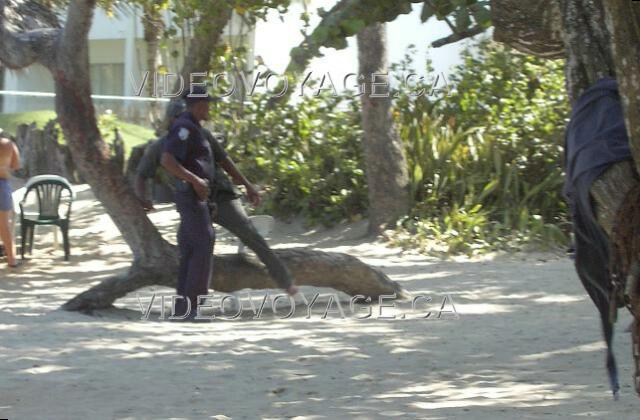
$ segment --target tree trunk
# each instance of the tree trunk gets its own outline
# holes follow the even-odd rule
[[[163,20],[160,6],[154,1],[148,1],[143,4],[143,8],[142,23],[144,31],[144,38],[146,45],[146,55],[147,69],[152,76],[158,69],[160,62],[159,44],[165,28],[164,20]],[[148,117],[153,127],[158,128],[159,118],[157,104],[154,100],[149,103]],[[147,83],[147,93],[150,98],[154,93],[154,88],[153,83]]]
[[[637,171],[640,166],[640,43],[640,6],[624,1],[566,0],[563,6],[563,18],[565,29],[565,42],[567,46],[567,85],[573,102],[583,91],[601,77],[610,76],[618,80],[620,94],[625,115],[625,122],[636,171],[627,161],[613,165],[596,180],[591,189],[598,221],[608,235],[613,249],[614,267],[628,283],[628,290],[633,298],[631,302],[634,314],[640,313],[640,303],[634,299],[638,297],[638,273],[631,272],[630,268],[638,265],[640,246],[633,238],[640,227],[636,225],[639,218],[632,214],[625,214],[636,210],[632,201],[637,200],[637,195],[629,193],[637,191],[638,181]],[[608,27],[604,27],[605,13]],[[623,266],[617,267],[623,261]]]
[[[391,226],[400,217],[408,213],[409,203],[407,164],[401,140],[394,124],[391,112],[391,99],[388,87],[374,86],[372,80],[375,74],[388,74],[388,60],[386,30],[386,24],[379,23],[368,26],[357,35],[359,66],[360,74],[364,76],[364,93],[361,97],[362,109],[363,140],[369,196],[369,234],[380,234],[386,226]],[[377,76],[375,83],[388,82],[388,77]]]
[[[619,83],[625,117],[626,126],[629,136],[631,149],[637,168],[640,172],[640,3],[623,0],[606,0],[605,4],[607,28],[610,33],[616,72],[616,77]]]
[[[615,70],[609,32],[603,24],[605,18],[602,0],[563,0],[559,2],[548,0],[537,0],[526,2],[515,0],[491,0],[491,6],[494,29],[494,40],[507,44],[522,52],[546,58],[566,58],[566,81],[571,103],[575,102],[583,91],[602,77],[607,76],[615,77]]]
[[[180,77],[177,79],[172,93],[178,92],[183,87],[183,93],[189,92],[192,73],[205,73],[209,72],[212,58],[216,55],[216,49],[219,45],[225,28],[232,15],[232,9],[224,2],[218,2],[216,6],[210,5],[204,9],[198,19],[193,31],[193,35],[190,41],[187,53],[180,73],[184,86],[181,85]],[[169,123],[165,115],[158,125],[161,129],[167,130]],[[207,81],[211,79],[201,77],[193,77],[193,83],[201,83]]]
[[[190,41],[187,55],[185,59],[181,73],[185,83],[185,89],[189,89],[190,77],[191,73],[198,72],[209,72],[211,61],[215,54],[215,50],[219,45],[224,29],[232,15],[232,9],[223,2],[219,2],[218,7],[208,6],[199,17],[194,29],[193,36]],[[203,82],[204,78],[196,78],[194,82]]]
[[[381,295],[387,295],[395,293],[398,298],[408,298],[408,293],[381,271],[365,264],[356,258],[345,254],[325,252],[301,248],[299,249],[279,249],[273,251],[289,268],[298,285],[306,285],[332,288],[353,296],[360,294],[376,299]],[[178,266],[173,266],[171,270],[167,270],[167,265],[163,264],[152,270],[133,272],[126,275],[114,277],[102,282],[68,301],[63,307],[68,310],[90,311],[96,309],[110,308],[115,300],[142,287],[157,285],[175,287]],[[258,289],[277,288],[276,283],[271,279],[263,265],[254,259],[235,254],[214,256],[214,273],[211,286],[214,291],[229,292],[245,289]]]
[[[625,162],[612,165],[592,184],[590,191],[597,220],[609,238],[610,269],[616,284],[625,283],[622,288],[612,287],[616,305],[628,300],[632,312],[637,318],[640,313],[639,291],[640,279],[640,239],[640,219],[639,208],[640,192],[637,169],[640,162],[640,7],[625,0],[562,0],[560,6],[566,56],[566,82],[570,99],[573,105],[585,90],[599,79],[606,76],[615,77],[618,81],[620,94],[625,115],[625,121],[635,165]],[[632,328],[634,356],[636,365],[635,382],[636,392],[640,393],[640,324],[636,319]],[[608,353],[607,364],[615,396],[616,391],[615,365],[612,353]],[[611,340],[610,328],[603,325],[606,339]],[[552,4],[542,2],[542,8],[553,8]],[[511,0],[494,0],[492,4],[509,2]],[[508,43],[517,47],[519,42]],[[604,25],[605,13],[608,28]]]
[[[558,2],[542,0],[527,3],[514,0],[492,0],[491,5],[494,22],[494,39],[512,46],[521,51],[541,56],[558,56],[558,33],[561,28],[566,63],[565,72],[567,89],[572,105],[585,90],[599,79],[606,76],[617,77],[612,46],[616,45],[611,36],[611,30],[614,25],[624,29],[631,27],[631,21],[627,21],[620,25],[609,24],[609,31],[603,24],[605,17],[605,11],[601,0],[565,0]],[[628,173],[628,166],[624,163],[613,166],[621,168],[607,171],[594,183],[593,195],[598,209],[598,219],[609,234],[614,222],[613,218],[628,191],[636,184],[635,177],[619,176]],[[624,81],[638,75],[630,69],[619,73],[620,93],[623,99],[631,92],[627,86],[633,83]],[[638,49],[638,44],[633,44],[633,40],[629,39],[618,48],[626,54],[629,50]],[[625,60],[622,56],[616,61],[635,63],[636,67],[640,64],[636,55],[635,60]],[[630,133],[631,143],[639,136]],[[632,15],[628,10],[624,9],[628,20]],[[609,9],[616,3],[604,2]],[[613,14],[610,9],[607,17],[610,22]],[[636,163],[640,157],[634,153]],[[637,104],[633,112],[639,112]],[[631,3],[621,0],[626,6]],[[622,29],[617,29],[619,37]]]
[[[604,9],[600,0],[562,0],[561,6],[566,62],[565,73],[568,93],[572,104],[576,102],[582,93],[602,77],[615,77],[615,69],[612,52],[610,35],[604,26]]]
[[[61,145],[58,141],[59,130],[55,126],[57,120],[50,120],[43,129],[36,128],[34,124],[29,125],[23,124],[19,125],[17,129],[15,140],[21,154],[22,165],[21,169],[17,172],[17,176],[24,178],[28,178],[39,175],[47,174],[51,174],[63,176],[72,183],[76,183],[77,179],[75,175],[75,170],[69,149],[67,145]]]
[[[154,267],[175,259],[175,254],[167,242],[163,240],[156,228],[147,217],[145,212],[129,184],[125,181],[121,169],[110,157],[109,148],[100,135],[90,94],[88,43],[87,33],[90,27],[95,4],[90,1],[75,0],[71,2],[66,24],[61,34],[53,63],[49,67],[53,76],[55,87],[55,108],[64,134],[78,172],[90,185],[96,197],[104,206],[133,252],[134,263],[146,267]]]
[[[625,292],[636,319],[632,334],[634,345],[634,355],[636,364],[635,381],[636,392],[640,394],[640,323],[638,319],[640,312],[640,240],[640,217],[638,205],[640,198],[638,191],[638,179],[637,175],[640,171],[640,3],[620,0],[606,0],[604,4],[607,28],[610,33],[617,80],[619,84],[625,120],[636,171],[634,177],[625,177],[624,183],[612,178],[607,186],[618,193],[630,191],[631,192],[620,199],[619,211],[615,214],[618,225],[614,237],[615,254],[621,267],[615,267],[625,278]],[[635,183],[633,187],[627,186]],[[632,171],[628,168],[627,173]]]

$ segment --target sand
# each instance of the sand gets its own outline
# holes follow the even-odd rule
[[[252,319],[251,312],[234,321],[221,319],[203,323],[179,323],[158,320],[158,310],[142,321],[135,294],[117,301],[117,309],[90,316],[58,310],[63,302],[101,280],[126,269],[131,254],[111,222],[86,186],[78,186],[71,231],[72,261],[64,263],[62,249],[51,247],[52,235],[38,234],[34,253],[19,272],[0,269],[0,419],[136,419],[373,418],[468,419],[559,418],[637,419],[640,400],[633,392],[630,335],[624,331],[631,318],[623,312],[618,323],[615,347],[621,374],[622,396],[616,403],[609,393],[604,365],[604,349],[597,315],[566,256],[546,254],[506,255],[438,260],[363,240],[364,222],[325,230],[308,230],[298,224],[278,223],[270,241],[275,247],[302,246],[349,253],[380,268],[414,294],[430,296],[436,306],[449,295],[458,317],[443,312],[441,319],[417,319],[425,310],[407,311],[406,319],[356,319],[348,310],[344,319],[333,311],[322,320],[322,305],[308,318],[300,297],[295,316],[285,320],[266,309],[262,319]],[[178,214],[166,204],[150,216],[172,241]],[[216,252],[235,252],[235,244],[227,235],[219,234]],[[142,296],[173,291],[163,288],[140,290]],[[327,304],[331,291],[324,288],[320,302]],[[305,297],[317,291],[304,286]],[[384,315],[400,312],[383,307]],[[257,300],[266,292],[253,291]]]

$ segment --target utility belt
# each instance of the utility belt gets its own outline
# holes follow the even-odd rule
[[[221,185],[215,181],[213,184],[214,187],[210,189],[210,196],[212,200],[221,199],[232,200],[241,197],[241,193],[240,195],[235,188],[230,188],[225,185]],[[195,194],[192,186],[187,182],[179,180],[176,177],[173,181],[168,184],[169,188],[173,191],[187,192],[191,191]]]
[[[193,187],[189,182],[182,180],[176,180],[174,184],[176,192],[183,193],[191,193],[196,195],[195,189]],[[205,179],[208,181],[209,188],[208,201],[214,200],[218,191],[217,190],[215,181],[209,179]]]
[[[206,179],[209,183],[209,191],[208,196],[206,201],[212,218],[216,216],[217,212],[217,208],[216,197],[218,193],[216,183],[210,179]],[[181,193],[187,193],[192,195],[197,198],[197,195],[193,187],[189,182],[182,180],[176,179],[175,184],[174,184],[176,192]]]

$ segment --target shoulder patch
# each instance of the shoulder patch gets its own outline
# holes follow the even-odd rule
[[[188,138],[190,133],[188,129],[184,127],[181,127],[178,133],[178,137],[182,140],[184,141],[185,140]]]

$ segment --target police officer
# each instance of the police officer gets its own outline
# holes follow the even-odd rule
[[[177,289],[177,294],[183,298],[176,303],[176,314],[192,318],[197,314],[198,296],[207,294],[212,265],[212,257],[215,235],[211,222],[208,201],[210,189],[214,179],[214,161],[212,151],[208,141],[202,133],[200,122],[209,118],[209,103],[211,98],[203,88],[195,87],[185,98],[187,110],[178,116],[171,126],[165,142],[161,159],[162,166],[172,175],[178,179],[176,183],[175,202],[181,220],[178,232],[178,242],[180,253],[179,275]]]
[[[213,200],[217,209],[211,216],[214,221],[234,234],[247,246],[255,252],[258,257],[265,265],[271,277],[276,281],[278,285],[292,295],[297,293],[297,288],[293,283],[292,277],[286,266],[274,253],[247,216],[240,202],[239,197],[231,182],[222,169],[228,172],[233,178],[236,183],[245,185],[250,203],[255,205],[259,204],[260,197],[254,187],[240,172],[220,144],[207,129],[200,129],[209,141],[212,148],[215,164],[215,183]],[[149,145],[136,170],[136,191],[147,210],[153,210],[153,206],[146,196],[146,180],[154,177],[160,165],[160,159],[166,136]],[[173,101],[168,105],[166,118],[171,124],[184,109],[184,101]]]

